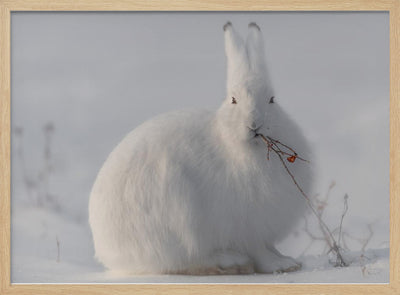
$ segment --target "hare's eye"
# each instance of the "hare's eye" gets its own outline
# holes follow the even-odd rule
[[[235,98],[233,96],[232,98],[232,102],[230,103],[235,104],[237,104],[237,102]]]
[[[268,104],[269,103],[271,103],[269,104],[274,103],[274,96],[272,96],[269,100]]]

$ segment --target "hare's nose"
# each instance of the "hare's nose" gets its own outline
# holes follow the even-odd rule
[[[250,118],[248,126],[250,129],[255,130],[261,127],[263,124],[261,117],[258,111],[254,111],[250,113]]]
[[[252,122],[249,127],[249,129],[253,130],[254,131],[255,131],[261,127],[263,125],[260,123]]]

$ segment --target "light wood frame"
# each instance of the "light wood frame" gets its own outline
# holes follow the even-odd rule
[[[113,1],[95,0],[72,0],[68,1],[56,0],[0,0],[0,163],[0,294],[130,294],[134,293],[153,294],[209,294],[372,294],[400,294],[400,201],[399,197],[400,187],[400,174],[399,163],[400,155],[399,142],[400,74],[400,0],[249,0],[206,0],[152,0],[117,0]],[[75,285],[67,284],[45,285],[11,285],[10,280],[10,16],[12,11],[59,11],[182,11],[324,11],[388,11],[390,15],[390,284],[336,284],[244,285],[203,284],[195,285],[173,285],[163,284],[159,285],[139,284],[114,285],[110,284],[86,284]]]

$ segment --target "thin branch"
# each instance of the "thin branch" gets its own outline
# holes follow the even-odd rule
[[[369,235],[368,236],[365,240],[364,242],[361,250],[363,251],[361,252],[364,252],[366,247],[370,241],[374,233],[372,229],[372,225],[370,224],[368,224]]]
[[[276,153],[286,171],[301,194],[307,202],[307,204],[313,213],[317,218],[319,222],[320,227],[330,247],[330,251],[335,252],[337,260],[335,266],[347,266],[347,264],[343,258],[340,252],[340,248],[337,243],[332,233],[329,228],[322,219],[314,207],[310,199],[300,186],[286,164],[281,155],[287,155],[287,153],[283,152],[278,145],[278,144],[283,146],[293,152],[293,154],[288,154],[292,157],[287,160],[293,163],[296,158],[304,161],[309,163],[310,162],[299,157],[293,149],[270,137],[266,137],[262,134],[258,134],[267,145],[267,148],[271,150]]]
[[[308,221],[307,217],[304,217],[304,228],[303,228],[307,235],[309,236],[310,240],[309,244],[306,247],[303,251],[300,256],[304,255],[308,250],[314,243],[316,241],[323,241],[327,240],[323,237],[319,237],[315,235],[311,232],[309,228]]]
[[[344,209],[342,214],[339,228],[338,241],[338,245],[340,245],[341,238],[342,234],[342,226],[344,217],[346,214],[348,210],[348,196],[349,195],[345,194],[344,199]]]
[[[295,158],[309,163],[309,161],[302,158],[298,156],[298,154],[291,148],[285,144],[268,136],[265,139],[265,136],[261,134],[257,134],[262,137],[264,141],[267,140],[269,148],[273,149],[276,153],[278,153],[282,155],[294,156]],[[279,147],[282,146],[291,151],[293,153],[289,153],[284,151]]]
[[[57,252],[57,257],[56,262],[59,263],[60,261],[60,243],[58,237],[59,236],[56,236]]]

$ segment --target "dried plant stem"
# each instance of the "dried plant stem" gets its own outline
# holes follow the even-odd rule
[[[364,252],[367,245],[370,241],[374,233],[372,229],[372,225],[370,224],[368,224],[369,235],[368,236],[364,241],[362,247],[362,252]]]
[[[301,256],[305,254],[315,241],[319,240],[320,241],[326,241],[326,238],[317,236],[312,233],[309,228],[308,221],[306,217],[304,217],[304,230],[309,237],[311,239],[309,243],[306,247],[301,254]]]
[[[344,197],[344,207],[343,212],[342,214],[339,228],[338,243],[340,246],[340,242],[342,234],[342,228],[344,216],[345,216],[348,210],[348,205],[347,198],[348,200],[348,196],[347,193]]]
[[[44,147],[43,167],[35,173],[28,173],[26,167],[25,154],[23,142],[23,127],[16,127],[14,131],[17,139],[16,143],[17,149],[17,156],[19,157],[24,184],[32,203],[40,207],[50,206],[59,212],[60,207],[54,195],[50,194],[50,179],[52,175],[53,169],[52,146],[52,140],[54,132],[54,126],[52,122],[49,122],[44,125],[43,129],[45,138]]]
[[[57,257],[56,262],[59,263],[60,261],[60,243],[58,237],[59,236],[56,236],[57,252]]]
[[[329,228],[315,209],[310,199],[300,186],[286,164],[281,155],[287,155],[292,156],[303,161],[308,162],[308,161],[298,157],[297,153],[291,148],[284,144],[267,136],[266,138],[263,134],[258,134],[267,145],[269,151],[272,150],[277,155],[286,171],[301,194],[305,199],[308,205],[312,212],[317,218],[321,229],[328,242],[330,247],[330,251],[332,251],[336,254],[337,260],[335,266],[347,266],[347,264],[344,260],[340,252],[340,248],[333,235]],[[293,154],[286,153],[279,148],[279,144],[283,146],[290,150]]]

